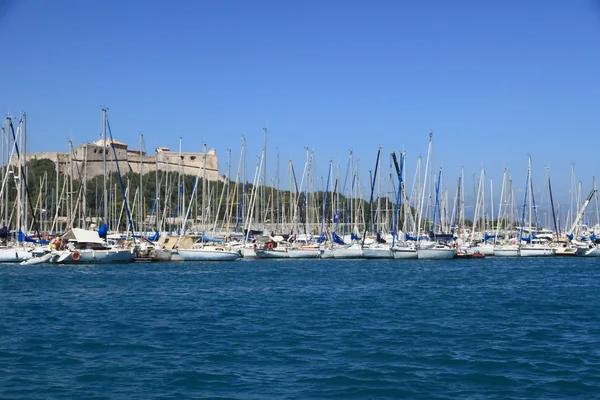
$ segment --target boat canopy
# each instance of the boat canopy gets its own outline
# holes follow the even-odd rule
[[[76,241],[80,243],[89,243],[104,244],[103,240],[100,237],[97,231],[91,231],[78,228],[74,228],[69,231],[62,236],[62,240],[72,241]]]
[[[220,243],[224,241],[221,239],[210,237],[204,234],[206,233],[202,232],[201,237],[202,242],[211,242]]]

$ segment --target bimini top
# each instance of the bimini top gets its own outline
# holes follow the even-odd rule
[[[104,244],[103,240],[99,236],[97,231],[87,230],[82,229],[78,228],[74,228],[66,233],[62,236],[62,241],[76,241],[80,243],[89,243]]]

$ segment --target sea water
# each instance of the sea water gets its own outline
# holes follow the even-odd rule
[[[0,399],[50,399],[54,398],[143,399],[227,398],[232,399],[488,399],[575,398],[588,399],[600,397],[600,259],[556,258],[538,259],[486,259],[435,261],[401,260],[242,260],[220,263],[142,263],[118,265],[48,266],[0,265]]]

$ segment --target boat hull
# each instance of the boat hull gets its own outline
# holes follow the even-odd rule
[[[586,257],[600,257],[600,248],[596,247],[594,247],[590,249],[586,249],[583,253],[582,251],[581,256]]]
[[[308,249],[296,248],[298,249],[288,249],[288,254],[289,258],[319,258],[321,254],[321,252],[318,248],[314,248]]]
[[[95,263],[121,263],[132,262],[134,259],[134,255],[130,250],[124,249],[94,250],[80,250],[72,252],[68,250],[58,251],[53,252],[49,262],[60,264],[72,264]],[[79,253],[79,260],[75,254],[75,253]]]
[[[367,248],[363,249],[363,257],[369,259],[390,259],[394,258],[392,251],[390,248]]]
[[[405,248],[392,248],[393,258],[396,259],[417,259],[418,257],[417,250],[414,248],[407,247]]]
[[[494,256],[497,257],[519,257],[519,250],[518,246],[503,246],[499,247],[495,247],[494,250]]]
[[[173,250],[167,249],[157,249],[156,251],[155,249],[154,257],[156,261],[171,261],[172,259]]]
[[[204,249],[179,249],[177,252],[183,261],[233,261],[239,258],[240,256],[239,252],[235,251],[222,250]]]
[[[49,263],[52,256],[51,252],[40,256],[34,257],[33,257],[21,262],[22,265],[37,265],[47,263]]]
[[[332,249],[334,258],[339,259],[354,259],[363,258],[363,249],[358,246],[351,246],[349,247],[340,247]]]
[[[9,248],[0,249],[0,262],[21,262],[32,258],[33,256],[31,252],[25,249],[21,248],[17,248],[13,249]]]
[[[286,250],[266,249],[257,249],[256,251],[255,249],[256,257],[264,259],[278,259],[289,258],[289,254]]]
[[[456,250],[451,248],[431,248],[427,249],[417,249],[417,255],[418,259],[425,260],[453,259],[456,255]]]
[[[323,249],[320,256],[321,259],[331,259],[335,258],[334,255],[333,250],[330,248],[325,248],[327,249]]]
[[[576,247],[566,247],[568,248],[561,247],[557,247],[555,251],[555,256],[577,256],[578,254],[578,248]]]
[[[520,256],[523,257],[544,257],[553,256],[555,252],[555,249],[547,247],[534,247],[530,248],[526,247],[522,247],[519,252]]]
[[[483,244],[485,245],[481,245],[475,246],[469,249],[472,253],[474,253],[479,252],[479,253],[484,255],[485,256],[494,256],[495,253],[494,246],[490,244]]]

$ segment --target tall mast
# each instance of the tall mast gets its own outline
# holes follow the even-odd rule
[[[421,230],[421,224],[425,198],[428,169],[430,161],[430,157],[432,142],[432,134],[430,131],[429,137],[429,141],[427,159],[425,165],[425,169],[423,186],[421,198],[421,204],[418,218],[417,227],[417,240],[418,242]]]
[[[140,142],[139,159],[140,164],[139,175],[140,182],[139,187],[139,204],[138,208],[139,222],[138,230],[141,234],[143,226],[144,217],[143,212],[143,161],[142,157],[143,139],[143,133],[140,133],[139,138]]]
[[[27,230],[28,224],[28,198],[27,189],[28,191],[27,182],[28,173],[27,156],[27,127],[26,120],[27,114],[24,112],[22,115],[22,145],[23,167],[23,211],[23,225]],[[40,229],[36,225],[35,229]],[[35,219],[34,215],[31,216]]]
[[[23,158],[19,157],[18,162],[18,171],[17,175],[18,179],[17,190],[17,217],[16,224],[17,230],[21,230],[21,219],[22,197],[22,159]],[[22,121],[20,121],[17,132],[18,137],[14,141],[18,143],[21,139],[22,133],[21,129],[22,125]]]
[[[206,203],[207,180],[206,175],[206,159],[207,147],[205,142],[203,145],[203,175],[202,204],[202,211],[201,209],[202,228],[204,233],[206,230],[206,218],[205,213]]]
[[[106,135],[106,128],[107,112],[106,108],[102,108],[102,116],[103,120],[102,124],[103,152],[103,209],[103,223],[108,224],[108,196],[106,182],[106,177],[107,173],[106,162],[107,144]]]
[[[160,191],[159,187],[158,170],[158,148],[156,148],[155,151],[155,202],[154,206],[155,210],[154,214],[155,216],[155,227],[156,231],[160,231],[159,226],[159,218],[160,212],[159,201]]]
[[[266,205],[266,199],[267,169],[267,143],[268,129],[266,126],[263,128],[264,132],[264,136],[263,157],[263,166],[264,164],[263,173],[263,182],[261,202],[261,212],[263,224],[263,228],[265,228],[264,224],[266,220],[266,212],[267,214]]]

